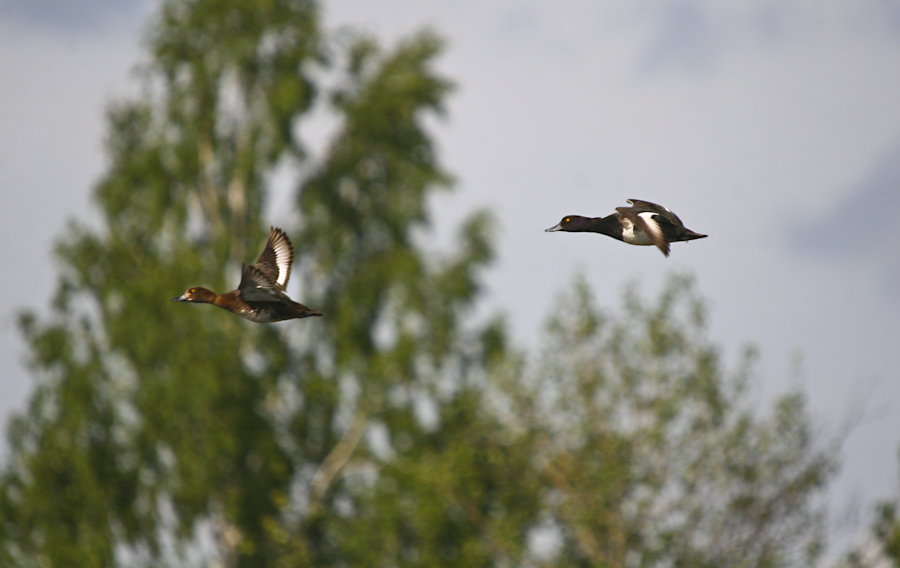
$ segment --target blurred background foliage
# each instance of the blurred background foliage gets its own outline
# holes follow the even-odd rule
[[[428,249],[429,195],[452,186],[425,125],[443,112],[453,84],[433,69],[443,41],[426,30],[387,50],[363,33],[324,33],[315,1],[289,0],[167,0],[148,27],[142,96],[110,107],[107,145],[110,166],[93,194],[103,222],[96,228],[73,223],[58,240],[59,284],[48,315],[23,314],[20,323],[36,385],[28,408],[8,425],[10,456],[0,479],[0,565],[5,566],[652,566],[767,567],[815,564],[828,538],[822,496],[837,467],[838,444],[817,434],[800,392],[786,393],[769,410],[755,408],[750,396],[754,353],[729,370],[706,333],[706,308],[691,278],[676,274],[656,300],[648,301],[630,287],[618,311],[599,308],[585,279],[577,278],[549,316],[541,348],[529,353],[511,344],[504,319],[477,313],[482,274],[493,258],[493,217],[481,210],[464,221],[450,251]],[[295,280],[301,281],[299,300],[325,312],[324,318],[267,326],[252,324],[219,310],[170,304],[168,299],[194,283],[225,292],[236,285],[239,263],[254,260],[267,233],[266,200],[277,172],[291,172]],[[848,566],[899,559],[896,506],[880,504],[871,548],[847,556]],[[318,108],[330,113],[338,125],[326,148],[306,149],[301,133]]]

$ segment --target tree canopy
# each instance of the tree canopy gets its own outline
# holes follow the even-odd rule
[[[823,512],[818,498],[836,468],[836,449],[817,443],[801,393],[787,393],[770,412],[758,413],[747,400],[753,355],[729,370],[706,334],[706,310],[691,278],[676,275],[655,302],[630,293],[619,312],[598,307],[587,282],[579,278],[549,317],[542,350],[530,353],[514,346],[503,318],[471,318],[479,304],[483,273],[493,258],[493,217],[476,211],[460,227],[450,251],[431,247],[429,196],[452,185],[427,126],[429,117],[444,115],[453,83],[433,68],[443,42],[434,32],[422,31],[387,49],[364,34],[323,31],[317,3],[297,0],[166,0],[149,29],[142,95],[109,108],[106,170],[94,193],[101,226],[71,225],[58,239],[59,282],[50,314],[20,318],[36,385],[27,409],[8,424],[10,458],[0,476],[0,566],[306,566],[783,566],[812,563],[822,548]],[[279,172],[291,175],[291,227],[302,301],[322,311],[325,317],[267,326],[249,323],[222,311],[172,304],[167,300],[193,283],[223,292],[235,286],[241,262],[251,261],[267,234],[266,203]],[[304,131],[320,110],[335,118],[335,131],[325,147],[307,148]]]

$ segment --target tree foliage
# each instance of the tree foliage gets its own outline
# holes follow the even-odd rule
[[[843,568],[885,568],[889,566],[900,567],[900,498],[895,497],[878,502],[871,511],[872,517],[869,532],[863,542],[855,544],[853,548],[837,565]]]
[[[536,440],[529,453],[538,459],[541,486],[547,490],[545,521],[561,535],[561,565],[658,566],[779,566],[811,562],[820,551],[824,515],[815,498],[835,470],[835,447],[821,446],[814,436],[801,393],[784,394],[768,416],[759,417],[747,400],[753,354],[750,350],[736,372],[724,370],[717,349],[705,337],[706,310],[689,277],[672,277],[656,302],[648,305],[633,291],[625,295],[623,313],[614,317],[596,308],[587,283],[581,280],[555,310],[548,327],[547,348],[542,363],[525,390],[510,383],[510,416]]]
[[[323,34],[315,2],[292,0],[167,0],[149,30],[143,96],[110,108],[107,171],[94,194],[103,221],[99,229],[72,224],[58,241],[59,284],[50,315],[23,314],[21,325],[37,384],[27,410],[8,425],[11,457],[0,478],[0,566],[204,565],[216,560],[227,566],[377,565],[430,566],[779,566],[804,563],[819,551],[822,514],[815,499],[835,469],[834,448],[817,446],[800,393],[786,395],[763,417],[746,403],[751,359],[730,373],[705,335],[705,310],[690,280],[676,276],[654,305],[630,294],[618,316],[598,309],[581,280],[553,311],[541,353],[526,354],[510,346],[502,317],[472,324],[483,270],[492,259],[492,216],[478,211],[463,223],[451,251],[429,249],[429,196],[451,184],[426,126],[427,117],[443,115],[451,83],[433,70],[441,39],[425,31],[386,51],[365,34]],[[173,305],[167,300],[193,283],[224,291],[234,286],[241,262],[252,260],[267,232],[263,213],[276,171],[292,175],[296,280],[302,283],[300,299],[326,314],[320,319],[260,326],[204,306]],[[338,124],[326,148],[306,149],[301,135],[318,108],[330,112]]]
[[[362,481],[344,516],[334,517],[331,534],[352,566],[378,566],[396,563],[413,566],[780,566],[813,564],[821,550],[825,517],[818,496],[835,470],[835,448],[817,445],[800,393],[785,394],[767,416],[757,417],[746,396],[753,354],[732,374],[722,368],[717,351],[704,337],[705,309],[688,278],[674,277],[655,304],[648,305],[635,294],[627,295],[624,314],[609,314],[596,308],[587,283],[581,279],[552,312],[539,363],[511,355],[489,365],[487,377],[464,396],[443,407],[432,434],[424,437],[401,434],[369,484]]]

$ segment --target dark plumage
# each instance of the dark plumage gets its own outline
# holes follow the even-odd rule
[[[601,218],[591,218],[574,215],[564,217],[559,224],[546,230],[546,232],[562,231],[569,232],[592,232],[601,233],[632,245],[655,245],[668,257],[671,242],[686,241],[708,237],[686,228],[678,217],[667,208],[650,202],[633,199],[629,199],[630,207],[617,207],[615,213]]]
[[[198,303],[209,303],[230,311],[244,318],[257,323],[268,323],[291,319],[323,315],[318,311],[293,301],[284,293],[290,274],[293,257],[293,248],[287,236],[281,229],[270,227],[269,237],[262,253],[254,265],[242,265],[242,279],[236,290],[223,294],[217,294],[204,288],[196,287],[189,288],[183,295],[171,300]]]

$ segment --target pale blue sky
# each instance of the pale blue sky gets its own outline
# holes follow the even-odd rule
[[[900,103],[900,3],[896,0],[777,0],[592,2],[587,0],[538,1],[338,0],[323,5],[328,26],[359,25],[390,41],[427,24],[444,34],[450,43],[438,66],[460,86],[451,99],[449,119],[434,124],[446,166],[458,177],[457,191],[437,199],[437,240],[474,207],[490,207],[500,219],[499,262],[489,273],[487,305],[505,311],[521,342],[539,343],[541,321],[576,269],[584,270],[602,306],[617,307],[625,284],[637,277],[650,295],[673,269],[691,271],[711,306],[711,336],[732,363],[746,341],[761,347],[760,401],[801,381],[822,428],[836,427],[855,401],[868,400],[871,418],[846,441],[845,464],[831,501],[838,504],[855,494],[866,502],[898,492],[897,451],[900,437]],[[0,215],[0,259],[10,274],[28,275],[29,283],[7,276],[0,285],[7,300],[0,314],[0,414],[23,404],[31,381],[20,365],[22,344],[12,323],[20,307],[46,309],[56,276],[49,251],[69,218],[90,219],[89,191],[102,170],[103,105],[135,90],[128,71],[140,55],[138,33],[153,2],[92,2],[75,15],[65,2],[45,0],[29,5],[0,0],[0,189],[7,201]],[[606,215],[632,197],[665,204],[708,240],[674,244],[669,260],[651,248],[631,247],[602,236],[543,233],[564,214]],[[307,133],[313,149],[326,135],[312,124]],[[288,224],[293,218],[274,207],[271,222]],[[799,379],[790,366],[800,353],[803,363]]]

